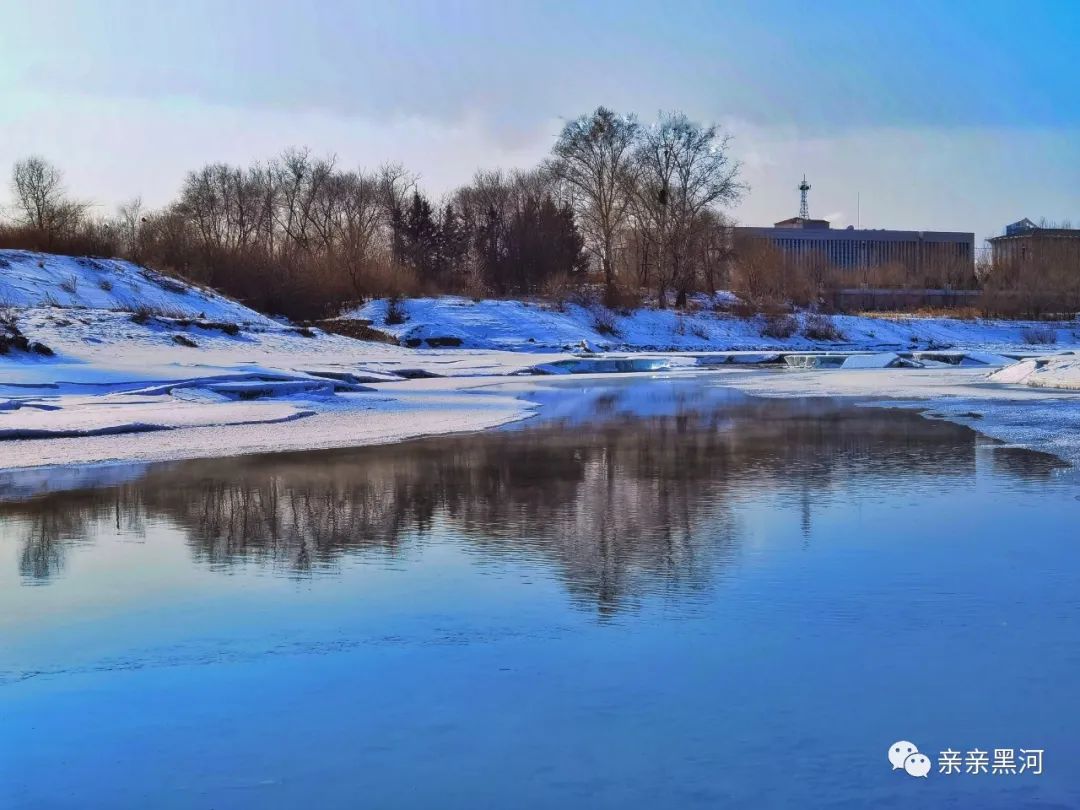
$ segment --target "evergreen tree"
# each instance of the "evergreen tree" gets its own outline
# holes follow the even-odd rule
[[[418,192],[414,192],[409,208],[405,213],[400,226],[403,261],[414,269],[420,278],[426,280],[433,280],[436,274],[439,237],[439,229],[435,221],[432,207],[427,198]]]
[[[437,275],[444,278],[462,269],[469,247],[470,238],[465,222],[455,211],[452,203],[448,203],[443,211],[439,227],[435,265]]]

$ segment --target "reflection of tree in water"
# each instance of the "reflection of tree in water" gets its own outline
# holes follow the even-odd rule
[[[112,490],[91,490],[68,494],[63,497],[70,503],[39,504],[8,505],[0,503],[0,520],[6,521],[10,513],[15,519],[16,529],[24,538],[19,557],[19,569],[24,582],[43,583],[63,570],[66,550],[72,544],[92,542],[94,531],[111,526],[113,530],[144,534],[145,530],[141,511],[128,509]]]
[[[721,408],[639,420],[614,416],[600,423],[546,424],[530,429],[426,440],[388,447],[192,462],[155,468],[139,480],[108,489],[63,493],[0,508],[26,524],[20,568],[27,580],[43,581],[62,567],[64,545],[98,531],[123,529],[122,521],[164,521],[185,531],[196,559],[218,568],[249,561],[298,573],[334,566],[344,555],[375,551],[391,555],[412,537],[428,535],[443,525],[491,558],[522,554],[552,564],[577,598],[610,612],[646,592],[690,591],[704,587],[737,548],[739,530],[735,507],[740,499],[767,491],[801,509],[806,534],[814,503],[827,498],[838,486],[885,485],[921,477],[969,479],[974,473],[975,433],[904,412],[838,407],[826,401],[747,401]],[[1049,474],[1042,466],[1028,464],[1009,468],[1016,475]]]

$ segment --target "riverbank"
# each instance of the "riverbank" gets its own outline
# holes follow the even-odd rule
[[[915,409],[925,416],[962,424],[1009,446],[1020,446],[1052,454],[1071,464],[1080,465],[1080,392],[995,383],[985,370],[972,368],[820,370],[728,367],[718,370],[672,370],[647,374],[586,374],[557,377],[521,377],[493,376],[420,379],[372,384],[363,394],[347,393],[319,401],[294,399],[290,407],[313,410],[283,424],[255,423],[178,427],[166,431],[5,441],[0,490],[20,499],[51,490],[85,486],[114,475],[113,469],[140,463],[390,444],[426,436],[486,430],[536,415],[549,421],[574,424],[574,409],[583,401],[580,392],[622,381],[647,383],[635,387],[643,409],[663,413],[671,404],[676,380],[682,388],[691,379],[702,385],[765,398],[820,398],[860,405]]]
[[[670,375],[699,375],[710,385],[728,385],[758,396],[826,396],[915,407],[972,426],[988,435],[1080,461],[1073,437],[1080,434],[1080,400],[1080,370],[1076,355],[1047,356],[1077,342],[1076,324],[1053,325],[1055,349],[1023,343],[1025,324],[924,318],[835,317],[843,343],[807,338],[808,315],[799,315],[800,332],[787,338],[761,338],[759,319],[738,317],[712,308],[689,313],[642,309],[626,315],[569,304],[562,308],[528,302],[422,299],[402,303],[401,323],[387,324],[389,302],[374,302],[350,317],[370,316],[370,326],[415,347],[363,340],[268,318],[218,294],[126,262],[0,250],[0,331],[0,470],[156,461],[393,443],[428,435],[489,429],[528,417],[538,407],[539,375],[572,374],[576,385],[588,385],[589,374],[650,373],[659,387]],[[788,352],[862,353],[833,368],[792,369],[777,366]],[[660,345],[673,341],[695,351],[642,350],[651,340]],[[615,336],[635,347],[635,351],[604,351]],[[1013,360],[1042,352],[1043,356],[1009,366]]]
[[[739,300],[727,291],[710,296],[697,295],[686,310],[645,306],[634,309],[610,309],[595,303],[473,299],[451,296],[393,301],[375,300],[342,316],[344,320],[358,320],[393,337],[403,345],[419,348],[444,347],[530,352],[574,349],[584,343],[602,351],[830,350],[858,350],[867,351],[955,349],[1013,353],[1053,350],[1080,346],[1080,321],[1029,321],[973,318],[965,319],[897,313],[876,313],[828,316],[797,312],[787,316],[738,315]]]

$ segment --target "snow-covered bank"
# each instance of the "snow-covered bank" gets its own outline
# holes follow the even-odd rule
[[[35,309],[100,310],[157,313],[183,318],[199,318],[210,321],[272,325],[272,320],[219,293],[170,277],[124,260],[66,256],[17,250],[0,250],[0,308]]]
[[[788,337],[769,336],[762,317],[743,318],[716,309],[715,302],[704,302],[695,312],[642,308],[627,313],[569,303],[559,307],[548,303],[499,300],[480,300],[448,296],[400,301],[390,313],[387,300],[373,301],[342,316],[370,321],[372,326],[414,346],[459,346],[463,348],[529,351],[564,349],[586,343],[608,350],[697,351],[778,349],[855,348],[871,350],[956,347],[962,349],[1032,352],[1048,348],[1029,344],[1035,324],[1019,321],[950,319],[909,316],[880,316],[835,315],[830,319],[841,335],[836,341],[817,337],[805,314],[796,315],[788,326],[796,331]],[[1052,333],[1057,347],[1080,346],[1080,322],[1038,323],[1040,337],[1047,340]]]
[[[529,394],[551,383],[521,379],[511,387],[506,378],[524,374],[648,373],[657,387],[673,374],[705,375],[706,381],[768,396],[842,396],[912,404],[973,425],[988,434],[1080,460],[1070,436],[1080,434],[1080,396],[1048,387],[1076,388],[1077,355],[1039,358],[987,374],[1010,361],[998,352],[1024,356],[1035,352],[1021,341],[1024,324],[915,319],[835,318],[849,345],[828,345],[834,354],[789,357],[823,345],[803,335],[767,340],[756,334],[762,324],[709,309],[690,314],[651,310],[622,315],[568,305],[563,309],[520,302],[474,302],[452,298],[403,302],[405,323],[385,325],[386,302],[373,302],[356,314],[412,343],[424,335],[421,348],[358,340],[265,317],[225,297],[127,263],[0,251],[0,336],[9,335],[0,349],[0,469],[117,461],[148,461],[385,443],[432,434],[483,429],[525,417],[535,405]],[[678,345],[687,350],[596,352],[617,337],[635,345]],[[781,355],[813,370],[739,370],[748,365],[780,361]],[[1060,345],[1076,338],[1071,324],[1057,326]]]
[[[515,372],[545,358],[494,352],[430,352],[364,341],[275,321],[225,297],[126,262],[0,250],[0,337],[10,336],[0,347],[0,468],[103,460],[175,458],[218,454],[223,446],[236,453],[392,440],[431,433],[482,428],[521,416],[526,406],[508,401],[501,407],[449,387],[450,399],[430,395],[425,409],[367,388],[365,384],[423,377],[467,377]]]

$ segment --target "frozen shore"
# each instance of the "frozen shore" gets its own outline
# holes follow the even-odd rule
[[[371,304],[361,314],[412,343],[421,334],[442,339],[458,336],[460,348],[432,348],[425,337],[417,348],[356,339],[270,319],[218,294],[122,262],[0,251],[0,471],[108,462],[150,462],[211,456],[383,444],[440,433],[486,429],[528,417],[544,378],[529,375],[571,374],[586,385],[591,374],[634,374],[659,386],[671,375],[695,375],[710,385],[729,385],[754,396],[844,396],[862,402],[913,407],[970,425],[983,433],[1080,462],[1080,356],[1039,351],[1020,339],[1023,325],[931,319],[837,318],[848,343],[826,345],[798,335],[784,341],[754,337],[760,324],[713,311],[682,315],[668,311],[641,310],[612,324],[624,340],[639,346],[680,342],[682,350],[605,351],[594,312],[513,302],[473,302],[461,298],[406,302],[406,322],[391,328],[385,324],[385,301]],[[1058,325],[1058,352],[1076,344],[1076,324]],[[811,368],[783,368],[783,358]],[[819,369],[823,349],[833,352]]]
[[[831,397],[873,406],[916,408],[928,416],[962,423],[1003,442],[1050,453],[1074,464],[1080,464],[1080,392],[995,383],[986,371],[974,368],[813,370],[729,366],[718,370],[686,369],[650,373],[584,374],[571,378],[484,376],[424,379],[373,384],[370,391],[338,394],[320,401],[293,397],[288,404],[273,402],[243,403],[261,416],[230,424],[178,424],[170,430],[5,441],[0,444],[0,470],[108,462],[151,462],[206,457],[386,444],[429,435],[480,430],[527,418],[538,408],[557,411],[560,406],[558,386],[570,381],[576,389],[619,377],[643,381],[642,397],[650,397],[648,386],[662,386],[674,379],[698,378],[703,385],[730,387],[748,395],[768,397]],[[283,406],[303,414],[289,421],[269,419]],[[6,484],[0,471],[0,489]]]

